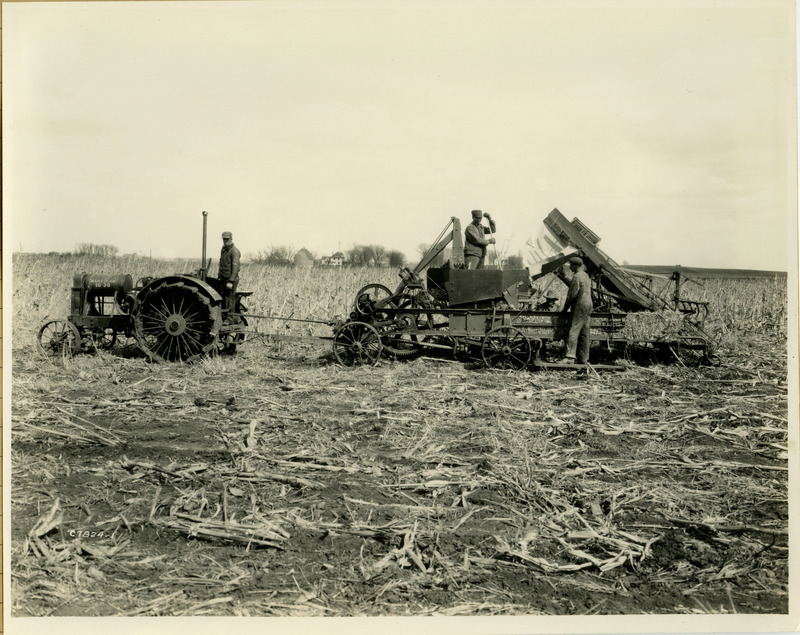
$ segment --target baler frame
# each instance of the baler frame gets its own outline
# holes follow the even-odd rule
[[[486,367],[513,368],[575,368],[577,364],[554,364],[547,349],[552,342],[566,340],[570,321],[570,315],[552,311],[553,300],[533,287],[533,282],[553,272],[566,282],[561,270],[569,258],[579,253],[588,261],[593,275],[593,295],[598,299],[605,297],[602,310],[593,312],[590,318],[592,343],[602,343],[607,349],[628,349],[633,343],[623,332],[628,314],[613,300],[620,299],[632,311],[653,311],[668,308],[668,304],[637,289],[627,273],[596,247],[599,238],[577,219],[570,224],[556,209],[547,217],[564,238],[565,252],[537,264],[535,276],[526,269],[464,269],[460,221],[454,217],[417,266],[400,270],[401,282],[393,292],[382,284],[369,284],[357,292],[349,321],[337,327],[334,336],[334,354],[342,365],[375,364],[383,353],[397,358],[410,357],[426,350],[448,351],[454,356],[465,356],[482,360]],[[706,363],[718,363],[710,339],[694,320],[686,320],[687,332],[660,339],[638,340],[638,344],[666,350],[687,349],[697,352]],[[699,308],[707,309],[707,303],[679,300],[679,285],[675,291],[676,306],[687,315],[697,315]],[[451,260],[441,267],[429,267],[435,258],[452,242],[453,246]],[[426,269],[426,285],[418,276]]]

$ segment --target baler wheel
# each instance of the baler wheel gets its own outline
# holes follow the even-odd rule
[[[491,329],[485,336],[481,345],[481,352],[484,363],[488,368],[511,369],[521,370],[527,366],[532,356],[532,347],[530,341],[518,328],[506,325]]]
[[[53,320],[44,324],[40,329],[37,335],[37,340],[40,350],[52,361],[69,358],[81,349],[81,334],[75,325],[65,320]]]
[[[346,323],[339,328],[334,335],[333,349],[335,357],[343,366],[374,365],[379,358],[382,350],[382,345],[379,333],[373,326],[362,322],[355,321]]]
[[[177,283],[165,283],[140,293],[133,311],[134,317],[134,335],[141,349],[154,361],[183,361],[209,353],[216,345],[222,321],[221,308],[193,286],[178,281]]]

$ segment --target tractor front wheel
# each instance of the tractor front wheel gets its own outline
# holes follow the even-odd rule
[[[69,358],[81,349],[81,334],[75,325],[65,320],[53,320],[44,324],[40,329],[37,335],[38,348],[52,361]]]

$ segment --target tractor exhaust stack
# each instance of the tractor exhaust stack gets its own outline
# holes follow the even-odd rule
[[[206,259],[207,230],[207,212],[203,210],[203,223],[202,246],[202,255],[200,273],[200,279],[205,281],[207,276],[208,270],[208,265]]]

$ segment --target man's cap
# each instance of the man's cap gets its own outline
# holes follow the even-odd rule
[[[481,210],[477,210],[477,209],[471,212],[473,218],[479,218],[483,216],[483,212]]]
[[[582,265],[584,264],[582,259],[579,257],[575,256],[571,258],[570,257],[569,264]]]
[[[226,231],[222,233],[222,239],[232,239],[232,233],[228,231]]]

